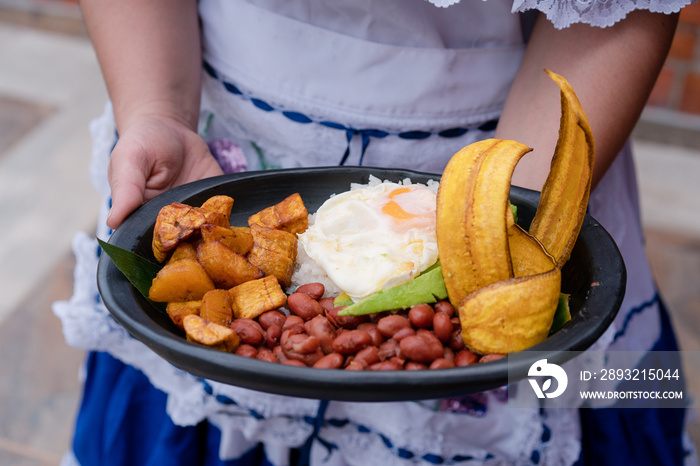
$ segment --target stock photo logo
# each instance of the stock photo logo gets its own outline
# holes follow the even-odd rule
[[[568,382],[568,378],[566,373],[559,365],[547,362],[547,359],[541,359],[532,364],[528,372],[528,380],[538,398],[555,398],[561,395],[566,389]],[[554,388],[552,386],[552,379],[556,380],[556,384]]]

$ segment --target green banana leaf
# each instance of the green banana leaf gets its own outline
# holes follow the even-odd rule
[[[98,243],[103,250],[132,285],[147,299],[152,282],[162,267],[132,252],[108,243],[97,238]],[[166,306],[162,303],[158,303],[148,300],[157,308],[164,310]]]

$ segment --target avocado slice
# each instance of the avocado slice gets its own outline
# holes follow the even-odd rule
[[[404,284],[380,291],[356,302],[341,310],[337,315],[348,316],[363,315],[398,309],[407,309],[414,305],[422,303],[434,303],[447,297],[447,293],[442,275],[442,271],[438,261],[412,280]]]

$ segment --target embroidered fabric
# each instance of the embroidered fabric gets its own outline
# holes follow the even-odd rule
[[[571,0],[567,1],[553,0],[514,0],[512,12],[524,12],[530,10],[538,10],[546,15],[547,19],[558,29],[566,28],[576,23],[582,23],[597,27],[609,27],[623,19],[633,10],[646,10],[656,13],[670,14],[679,12],[681,8],[691,3],[691,0]],[[448,7],[459,2],[461,0],[427,0],[438,7]]]

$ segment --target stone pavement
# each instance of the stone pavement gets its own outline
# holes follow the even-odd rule
[[[72,288],[72,256],[69,245],[76,231],[94,232],[98,199],[86,175],[90,156],[89,121],[101,112],[106,96],[94,54],[78,23],[41,23],[42,28],[27,27],[26,16],[9,18],[0,12],[0,204],[3,227],[0,231],[0,414],[0,465],[15,466],[57,464],[68,446],[76,407],[80,398],[79,372],[84,353],[69,347],[63,341],[60,324],[49,308],[53,301],[69,299]],[[697,150],[650,142],[640,134],[635,141],[649,256],[663,294],[669,306],[684,349],[698,351],[700,328],[700,213],[696,203],[700,197],[700,185],[696,180],[700,170],[700,154]],[[699,368],[693,367],[690,383],[696,397],[700,396]],[[695,423],[691,429],[698,440],[700,431]]]

